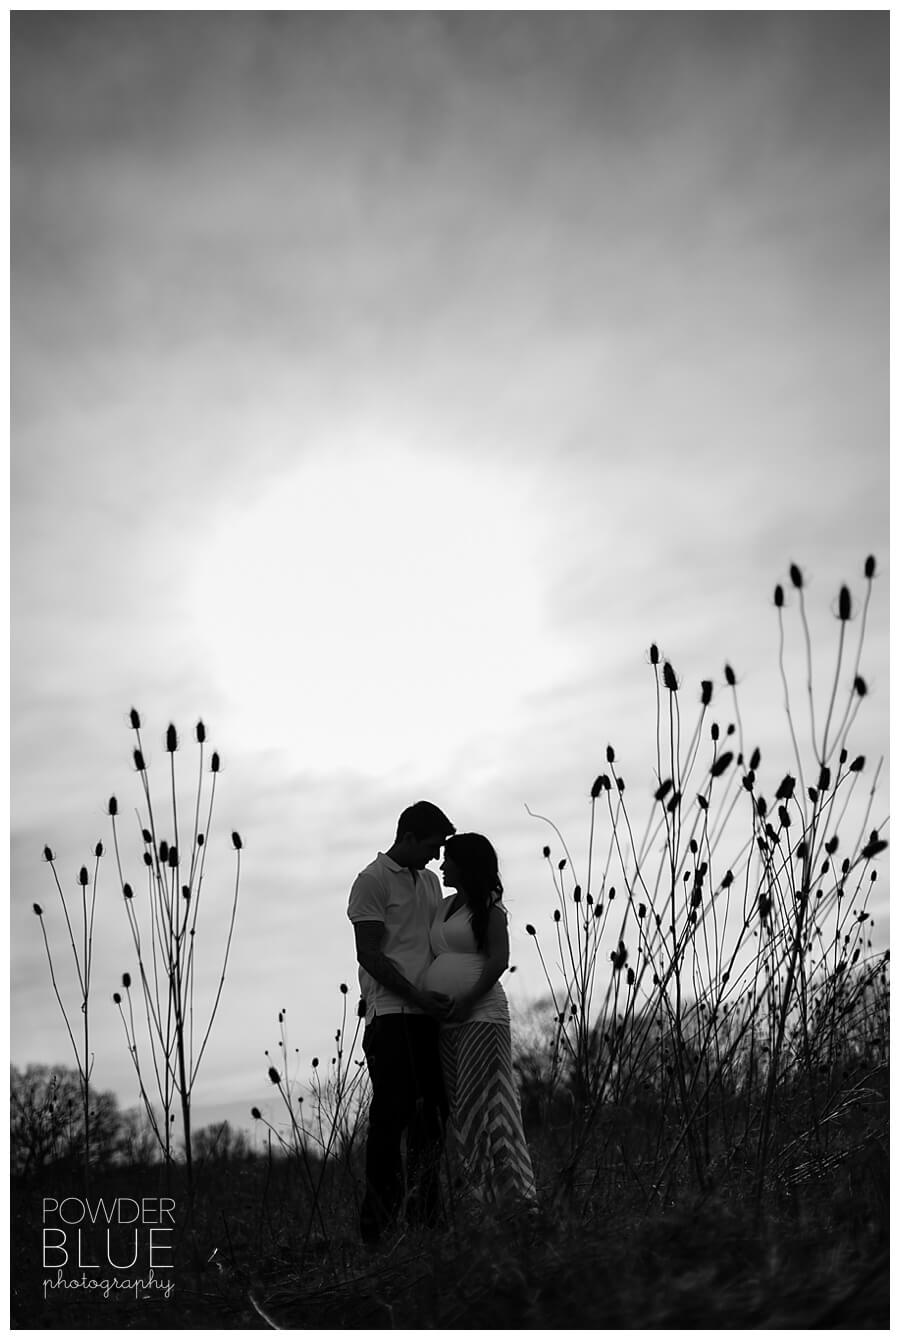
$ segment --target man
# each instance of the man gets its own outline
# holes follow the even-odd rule
[[[407,1219],[413,1223],[436,1223],[439,1207],[438,1178],[443,1126],[447,1111],[438,1048],[438,1021],[451,1004],[449,997],[421,989],[421,980],[433,957],[430,942],[431,921],[443,898],[440,881],[425,865],[439,856],[442,844],[456,830],[439,807],[421,800],[400,814],[394,843],[357,876],[349,893],[348,916],[354,926],[360,985],[367,1017],[363,1041],[372,1087],[366,1155],[366,1187],[360,1222],[362,1238],[373,1245],[397,1218],[404,1198],[401,1137],[407,1131]]]

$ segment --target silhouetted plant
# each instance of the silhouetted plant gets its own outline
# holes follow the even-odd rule
[[[180,744],[175,726],[168,725],[164,746],[169,759],[168,804],[171,837],[163,837],[152,795],[138,711],[131,709],[130,724],[136,738],[133,759],[143,794],[143,812],[138,811],[147,897],[140,898],[124,874],[117,827],[118,803],[113,795],[108,803],[121,893],[137,960],[140,996],[146,1025],[152,1075],[145,1074],[139,1055],[131,974],[122,974],[123,992],[114,993],[146,1113],[168,1166],[173,1158],[172,1130],[176,1100],[180,1106],[188,1184],[192,1177],[191,1095],[220,1002],[234,930],[240,883],[242,840],[237,832],[231,834],[236,864],[227,935],[218,986],[207,1017],[195,1033],[195,976],[197,928],[220,764],[219,753],[213,752],[205,772],[206,727],[199,721],[194,732],[199,751],[198,775],[189,826],[180,821],[176,784],[175,756]],[[185,856],[182,841],[189,840],[189,855]]]
[[[804,643],[812,760],[801,750],[784,660],[784,587],[776,587],[774,603],[779,621],[779,663],[796,772],[784,774],[770,803],[759,791],[760,750],[745,751],[735,670],[726,664],[723,679],[736,719],[725,728],[706,719],[713,699],[713,680],[701,681],[697,721],[688,737],[679,703],[684,687],[655,644],[649,649],[656,694],[656,783],[646,829],[637,839],[613,746],[590,791],[590,828],[583,886],[565,841],[552,823],[564,855],[555,861],[549,845],[543,849],[555,892],[552,953],[529,925],[547,979],[552,1007],[552,1049],[564,1061],[574,1100],[570,1150],[564,1181],[571,1182],[597,1130],[600,1107],[651,1094],[659,1112],[652,1191],[662,1193],[685,1151],[697,1186],[708,1186],[711,1164],[730,1148],[746,1160],[750,1142],[758,1198],[770,1168],[772,1145],[782,1086],[794,1107],[801,1091],[809,1128],[824,1152],[835,1095],[829,1080],[849,1030],[865,1028],[869,1010],[881,1010],[872,988],[885,978],[887,955],[872,954],[867,903],[877,873],[871,864],[886,846],[882,824],[870,825],[880,765],[874,771],[860,824],[839,864],[836,857],[866,761],[849,750],[849,734],[867,689],[859,672],[876,564],[868,559],[858,641],[844,698],[839,697],[853,598],[843,585],[834,608],[839,625],[836,664],[826,708],[818,728],[803,576],[795,564],[789,574],[797,595]],[[598,804],[605,809],[609,844],[597,860]],[[727,865],[719,854],[728,841],[738,846]]]
[[[89,874],[87,866],[81,866],[77,880],[79,890],[78,907],[74,917],[78,932],[77,939],[65,893],[57,873],[54,854],[49,846],[44,847],[43,856],[51,871],[62,907],[74,970],[81,1023],[77,1041],[69,1016],[69,1012],[61,992],[54,967],[53,955],[46,927],[44,910],[40,904],[34,902],[33,910],[39,921],[45,948],[52,987],[62,1015],[75,1059],[80,1084],[83,1124],[83,1150],[85,1180],[89,1178],[91,1155],[91,1132],[89,1083],[93,1067],[93,1055],[90,1049],[90,995],[93,958],[93,929],[99,864],[103,851],[102,842],[95,845],[93,875]]]
[[[285,1009],[279,1010],[279,1066],[274,1065],[267,1049],[269,1082],[276,1088],[288,1119],[286,1129],[265,1118],[257,1106],[250,1114],[267,1129],[282,1151],[301,1167],[310,1196],[310,1210],[300,1251],[301,1263],[308,1246],[314,1222],[318,1223],[324,1243],[330,1243],[323,1201],[326,1185],[330,1184],[332,1208],[336,1192],[345,1192],[348,1178],[356,1200],[356,1187],[352,1167],[353,1156],[358,1147],[362,1113],[368,1098],[368,1074],[364,1061],[355,1056],[363,1020],[358,1012],[348,1046],[348,987],[341,982],[342,1018],[334,1037],[334,1052],[327,1067],[323,1067],[318,1056],[311,1057],[310,1075],[305,1086],[299,1078],[300,1050],[289,1053]],[[345,1172],[341,1187],[333,1175],[338,1166]]]

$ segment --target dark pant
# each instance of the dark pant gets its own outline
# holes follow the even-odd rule
[[[376,1241],[381,1232],[397,1219],[405,1196],[400,1141],[405,1129],[407,1140],[407,1219],[414,1224],[435,1224],[439,1211],[439,1166],[447,1107],[441,1070],[437,1022],[426,1015],[388,1014],[375,1017],[365,1030],[363,1044],[372,1086],[366,1154],[366,1190],[361,1212],[361,1234],[366,1241]]]

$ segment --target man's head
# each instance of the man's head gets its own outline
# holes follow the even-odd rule
[[[424,869],[428,862],[437,858],[445,839],[456,831],[454,826],[440,809],[429,801],[422,800],[406,808],[399,817],[396,836],[391,852],[393,859],[413,869]]]

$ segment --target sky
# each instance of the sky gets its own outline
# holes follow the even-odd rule
[[[108,796],[118,796],[128,872],[141,866],[129,710],[140,710],[151,778],[164,808],[167,724],[179,727],[184,796],[193,786],[198,718],[223,759],[210,843],[197,1000],[214,998],[233,887],[232,829],[243,837],[240,904],[222,1000],[193,1100],[201,1117],[239,1119],[267,1096],[265,1049],[276,1050],[281,1009],[301,1061],[329,1051],[355,965],[345,901],[354,875],[391,842],[399,810],[421,796],[438,802],[460,830],[485,831],[500,852],[516,973],[504,980],[519,1016],[544,988],[526,923],[546,924],[555,903],[542,845],[559,841],[525,806],[557,823],[574,854],[586,851],[590,787],[612,743],[640,814],[657,783],[651,641],[676,668],[689,721],[704,677],[717,685],[712,711],[734,718],[723,666],[735,667],[743,729],[776,782],[793,757],[779,672],[774,583],[788,585],[787,664],[801,723],[806,675],[788,564],[804,570],[818,694],[827,694],[836,646],[836,594],[844,581],[861,598],[865,556],[879,560],[861,667],[870,689],[852,739],[871,761],[888,753],[889,59],[888,12],[12,12],[11,23],[11,1061],[66,1062],[68,1046],[31,903],[40,901],[65,986],[62,912],[41,850],[50,843],[69,898],[98,840],[109,842]],[[102,858],[95,927],[94,1082],[131,1106],[138,1096],[111,994],[134,958],[112,858]],[[875,901],[876,936],[888,942],[886,870]],[[875,818],[887,814],[887,759]]]

